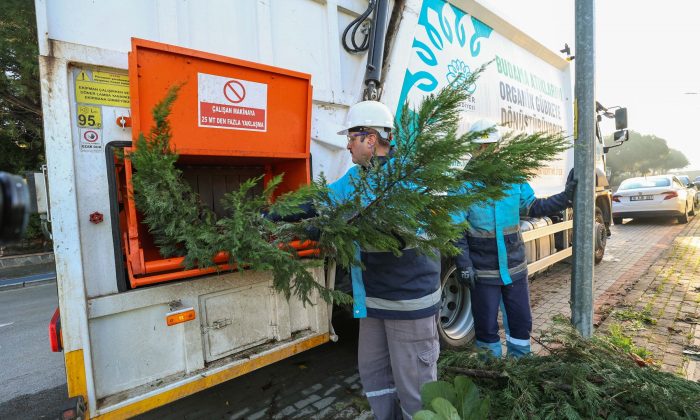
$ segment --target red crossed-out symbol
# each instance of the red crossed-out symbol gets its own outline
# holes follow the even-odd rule
[[[224,86],[223,91],[224,95],[229,102],[234,103],[240,103],[245,99],[246,93],[245,87],[237,80],[229,80]]]
[[[84,132],[83,137],[87,142],[93,143],[97,141],[99,137],[98,133],[97,132],[92,130],[89,130]]]

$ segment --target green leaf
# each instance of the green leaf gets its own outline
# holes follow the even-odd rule
[[[460,375],[454,378],[455,388],[457,394],[458,404],[456,407],[459,413],[461,413],[461,418],[465,420],[480,420],[485,418],[488,414],[488,401],[482,401],[480,397],[478,387],[468,377]]]
[[[473,382],[469,377],[463,375],[459,375],[454,378],[454,385],[455,389],[458,394],[466,394],[469,389],[475,386]]]
[[[441,397],[437,397],[431,402],[431,406],[441,419],[450,420],[461,420],[459,415],[456,409],[452,403],[446,399]]]
[[[441,417],[432,411],[426,410],[420,410],[413,415],[413,420],[439,420],[442,418]]]
[[[434,381],[425,383],[421,388],[421,401],[424,408],[430,408],[433,401],[437,398],[442,398],[448,400],[452,405],[456,405],[457,401],[457,395],[453,386],[453,385],[445,381]]]
[[[484,400],[482,400],[479,406],[477,414],[477,415],[472,418],[480,420],[489,418],[490,406],[490,397],[487,396]]]

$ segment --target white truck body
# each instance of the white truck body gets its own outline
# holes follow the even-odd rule
[[[366,56],[349,54],[342,49],[339,38],[346,25],[368,7],[365,0],[275,0],[203,1],[125,0],[117,2],[97,2],[86,0],[36,0],[50,210],[56,262],[63,343],[70,396],[83,396],[92,417],[125,417],[149,410],[329,340],[328,307],[319,300],[317,305],[304,307],[273,292],[269,274],[246,271],[211,276],[119,292],[115,281],[115,250],[110,213],[105,147],[109,141],[132,141],[131,129],[117,125],[116,118],[130,115],[128,100],[119,97],[127,72],[132,36],[312,74],[313,91],[311,142],[314,175],[323,172],[330,181],[335,180],[352,165],[344,137],[337,134],[349,106],[361,99]],[[463,127],[484,116],[524,132],[559,129],[571,135],[573,122],[571,77],[568,63],[474,1],[407,0],[391,44],[384,71],[383,101],[397,111],[405,99],[414,103],[449,82],[454,75],[495,59],[475,86],[473,100],[465,104]],[[94,78],[95,72],[113,75],[106,83],[107,97],[91,105],[100,109],[101,126],[90,131],[78,123],[81,105],[75,83],[87,74]],[[541,172],[532,183],[539,196],[561,191],[572,159],[568,152]],[[194,308],[198,319],[169,327],[164,324],[165,314],[181,306]],[[570,227],[570,222],[529,233],[530,239]],[[531,269],[541,269],[570,254],[570,248],[553,257]],[[314,270],[319,282],[332,281],[332,274]],[[89,222],[94,211],[105,215],[102,224]]]

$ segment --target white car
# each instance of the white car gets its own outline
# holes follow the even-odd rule
[[[691,182],[689,176],[685,175],[677,175],[678,178],[684,185],[689,191],[689,192],[694,198],[694,213],[700,209],[700,193],[697,186],[695,182]]]
[[[688,223],[688,215],[694,215],[694,197],[677,177],[672,175],[640,177],[627,179],[621,183],[613,197],[613,223],[622,225],[622,218],[662,217],[664,216],[677,217],[679,223]]]

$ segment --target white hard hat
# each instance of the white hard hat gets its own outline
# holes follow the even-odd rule
[[[496,143],[501,140],[501,136],[498,125],[491,120],[485,119],[480,119],[471,125],[469,132],[483,132],[482,136],[471,141],[474,143],[481,144],[492,143]]]
[[[388,107],[382,103],[377,101],[362,101],[350,107],[346,119],[344,127],[338,134],[342,135],[347,134],[350,129],[357,127],[366,127],[375,129],[383,135],[394,128],[394,118]]]

